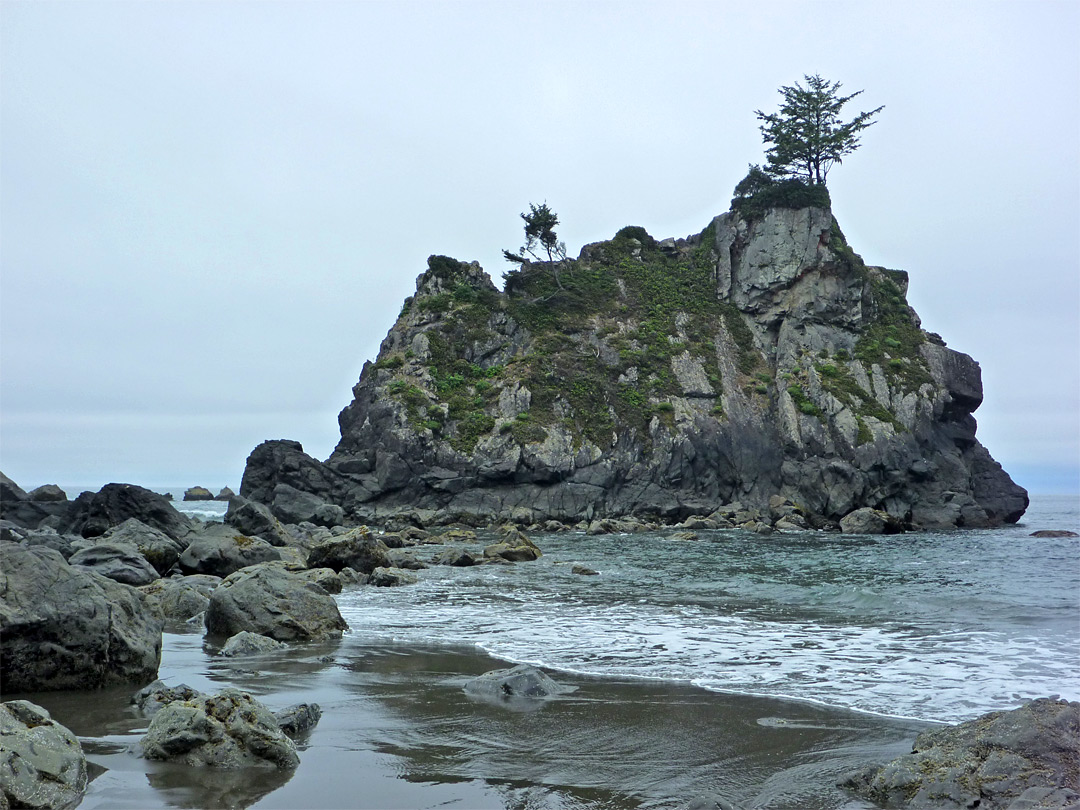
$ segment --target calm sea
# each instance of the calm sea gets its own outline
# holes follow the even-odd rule
[[[693,684],[714,691],[793,699],[888,716],[954,722],[1051,694],[1080,700],[1080,538],[1033,538],[1034,529],[1080,530],[1080,504],[1076,496],[1036,496],[1022,524],[998,529],[871,537],[820,533],[777,534],[765,537],[738,531],[699,531],[697,541],[675,539],[672,532],[596,537],[577,534],[533,535],[545,556],[535,563],[467,568],[433,567],[419,572],[419,585],[395,589],[355,588],[339,596],[340,608],[357,640],[473,645],[501,659],[587,675],[646,678]],[[571,573],[573,562],[600,571],[599,577]]]

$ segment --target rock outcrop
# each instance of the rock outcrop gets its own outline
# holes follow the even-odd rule
[[[8,542],[0,543],[0,679],[6,692],[90,689],[129,683],[144,683],[155,679],[160,661],[163,621],[138,590],[69,565],[57,551],[43,547],[26,547]]]
[[[67,810],[78,806],[82,801],[88,781],[87,762],[79,741],[69,729],[54,721],[45,709],[27,701],[19,700],[0,704],[0,807],[22,808],[26,810]]]
[[[130,518],[135,518],[144,524],[159,530],[174,540],[182,541],[194,530],[191,521],[176,510],[165,497],[137,485],[112,483],[105,486],[97,493],[85,492],[73,501],[58,527],[58,531],[76,533],[88,538],[97,537],[120,525]]]
[[[251,452],[240,495],[268,505],[281,518],[295,522],[339,507],[345,520],[382,523],[426,514],[472,522],[565,523],[629,516],[672,523],[735,501],[761,509],[777,496],[832,524],[860,508],[879,510],[904,527],[983,527],[1019,519],[1028,499],[976,439],[974,413],[983,398],[979,364],[926,331],[906,301],[907,273],[868,266],[848,246],[829,208],[774,208],[750,216],[728,211],[690,239],[657,242],[640,228],[624,228],[613,240],[586,246],[576,261],[526,263],[509,273],[502,293],[479,266],[433,255],[372,363],[366,363],[350,404],[340,413],[341,440],[325,463],[308,456],[296,441],[268,441]]]
[[[960,725],[923,733],[915,741],[912,752],[884,765],[871,767],[847,777],[841,785],[883,806],[899,808],[979,808],[983,810],[1005,810],[1009,808],[1080,808],[1080,703],[1047,698],[1034,701],[1014,711],[994,712]]]

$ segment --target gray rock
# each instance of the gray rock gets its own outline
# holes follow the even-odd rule
[[[229,501],[236,496],[236,493],[227,486],[222,488],[214,498],[215,501]]]
[[[191,541],[179,558],[179,568],[186,574],[203,574],[224,577],[251,565],[281,560],[281,552],[261,538],[244,535],[231,526],[223,524],[208,524]]]
[[[380,567],[374,569],[368,577],[367,584],[378,587],[395,587],[414,584],[418,581],[416,576],[400,569],[394,568]]]
[[[87,762],[78,739],[65,727],[55,722],[44,708],[23,700],[0,703],[0,787],[0,804],[4,807],[49,810],[67,810],[81,804],[88,783]]]
[[[134,517],[144,524],[156,528],[175,540],[182,540],[194,531],[194,524],[174,508],[163,496],[134,484],[107,484],[97,493],[83,493],[72,502],[61,523],[57,528],[62,533],[70,532],[80,534],[84,537],[96,537]]]
[[[241,631],[228,639],[223,646],[221,652],[222,656],[230,657],[256,655],[276,651],[287,647],[284,643],[265,636],[246,631]]]
[[[557,683],[537,668],[523,663],[512,668],[490,671],[467,682],[464,689],[467,694],[477,697],[502,699],[509,698],[523,698],[542,700],[575,691],[577,687],[567,687]]]
[[[202,695],[191,700],[168,703],[153,716],[146,734],[140,742],[143,756],[148,759],[178,761],[190,766],[204,766],[227,769],[256,766],[291,769],[300,764],[295,745],[279,727],[274,715],[264,706],[249,695],[236,689],[228,688],[214,695]]]
[[[214,496],[207,488],[200,486],[196,486],[185,490],[183,497],[183,501],[206,501],[213,500]]]
[[[173,567],[188,544],[187,539],[179,540],[170,537],[163,532],[147,525],[134,518],[129,518],[119,525],[108,530],[101,536],[101,540],[116,543],[127,543],[135,546],[141,554],[161,576],[165,576]]]
[[[146,585],[160,578],[159,574],[133,544],[104,541],[75,552],[68,561],[73,567],[100,575],[124,584],[134,586]]]
[[[1080,787],[1077,783],[1077,765],[1080,761],[1080,703],[1048,698],[1037,700],[1013,711],[993,712],[966,723],[919,734],[910,753],[882,766],[873,766],[847,776],[840,785],[876,803],[899,808],[979,808],[983,810],[1016,810],[1022,807],[1066,808],[1080,803]]]
[[[217,585],[222,581],[221,577],[206,575],[191,575],[158,580],[139,589],[158,607],[164,619],[184,622],[203,612],[209,603],[209,596]]]
[[[164,706],[175,701],[190,701],[202,696],[200,692],[185,684],[180,684],[174,687],[169,686],[159,679],[141,689],[132,696],[131,701],[142,713],[148,716],[155,714]]]
[[[66,492],[57,485],[53,484],[48,484],[36,488],[28,494],[29,499],[34,502],[68,502],[68,497]]]
[[[360,527],[341,536],[335,536],[314,546],[307,561],[311,568],[327,567],[339,572],[345,566],[368,575],[378,567],[390,567],[389,549],[365,527]]]
[[[260,537],[275,547],[290,546],[293,542],[293,537],[282,523],[265,505],[240,498],[232,498],[229,502],[229,507],[224,518],[224,523],[236,529],[243,535]]]
[[[45,520],[54,514],[49,508],[50,504],[46,503],[33,501],[27,493],[12,480],[0,471],[0,518],[21,527],[28,528],[36,528]]]
[[[137,589],[72,567],[55,551],[41,547],[29,548],[10,543],[0,543],[0,678],[6,692],[92,689],[106,686],[151,681],[156,675],[160,660],[163,621]]]
[[[1075,537],[1079,535],[1077,533],[1067,530],[1038,530],[1031,533],[1030,536],[1044,538],[1052,538]]]
[[[285,642],[339,638],[347,625],[341,616],[334,599],[321,588],[273,563],[265,563],[241,570],[227,577],[214,591],[206,611],[206,629],[210,635],[228,637],[245,630]]]
[[[518,531],[505,535],[506,539],[501,542],[485,546],[483,553],[486,558],[498,557],[512,562],[533,561],[540,558],[542,554],[541,550],[525,535]]]
[[[282,731],[292,739],[296,739],[306,734],[317,725],[322,715],[321,707],[315,703],[303,703],[294,705],[274,713],[274,717]]]
[[[444,565],[456,567],[468,567],[476,565],[481,561],[478,558],[466,549],[458,547],[453,547],[444,550],[437,554],[433,561],[437,565]]]
[[[599,572],[581,564],[574,564],[571,569],[573,574],[588,576],[598,576]]]
[[[341,592],[343,587],[343,580],[341,575],[329,568],[317,568],[313,569],[305,570],[295,572],[297,576],[305,580],[316,584],[323,588],[328,594],[337,594]]]
[[[886,512],[865,507],[856,510],[843,517],[840,522],[841,531],[848,534],[892,534],[900,532],[902,528],[897,520]]]

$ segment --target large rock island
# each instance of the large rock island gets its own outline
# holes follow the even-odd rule
[[[640,227],[624,227],[612,240],[585,246],[576,260],[524,263],[506,275],[505,291],[499,291],[479,265],[433,255],[372,362],[367,363],[340,418],[341,440],[326,462],[309,457],[295,441],[266,441],[249,456],[240,494],[266,504],[286,522],[349,519],[373,523],[435,509],[440,517],[477,523],[575,521],[632,516],[668,522],[711,513],[725,503],[764,507],[773,496],[785,497],[809,514],[834,522],[861,508],[879,510],[904,527],[983,527],[1019,520],[1029,499],[977,440],[974,413],[983,399],[979,364],[924,329],[906,300],[907,273],[868,265],[850,248],[828,206],[757,208],[737,202],[689,239],[656,241]]]

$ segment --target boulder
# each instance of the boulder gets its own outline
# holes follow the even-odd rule
[[[223,519],[224,523],[238,530],[241,534],[259,537],[276,547],[288,546],[293,543],[293,537],[277,517],[265,505],[236,497],[229,500],[229,507]]]
[[[147,525],[135,518],[129,518],[119,525],[111,528],[102,535],[101,539],[116,543],[127,543],[135,546],[141,554],[160,575],[165,576],[177,562],[180,555],[188,545],[187,539],[180,540],[172,538],[160,530]]]
[[[316,568],[294,572],[297,576],[305,580],[316,584],[323,588],[327,593],[333,594],[337,594],[341,592],[343,587],[343,582],[340,574],[329,568]]]
[[[236,497],[236,493],[227,486],[222,488],[216,496],[214,496],[214,500],[219,501],[230,501],[231,499]]]
[[[0,806],[33,810],[66,810],[77,807],[83,799],[88,781],[87,762],[79,741],[69,729],[54,721],[45,709],[28,701],[18,700],[0,703]]]
[[[256,634],[249,631],[241,631],[228,639],[222,647],[221,655],[227,657],[256,655],[276,651],[286,647],[284,643],[277,641],[266,636]]]
[[[29,528],[36,528],[47,518],[51,515],[44,504],[32,501],[27,493],[0,471],[0,518],[22,527]]]
[[[537,668],[527,664],[522,664],[511,668],[490,671],[467,682],[464,688],[466,693],[475,697],[500,699],[513,698],[525,698],[541,700],[574,691],[576,687],[561,686]]]
[[[0,543],[0,679],[6,692],[88,689],[128,683],[144,683],[155,678],[160,661],[163,620],[137,589],[68,565],[57,551],[41,547],[28,548],[10,543]]]
[[[1038,530],[1031,533],[1030,536],[1040,538],[1056,538],[1077,537],[1078,533],[1068,530]]]
[[[182,540],[194,531],[193,522],[177,511],[165,497],[136,485],[112,483],[105,486],[97,493],[83,493],[72,503],[57,528],[62,533],[68,532],[80,534],[84,537],[97,537],[130,518],[135,518],[145,524],[161,531],[175,540]]]
[[[133,544],[114,542],[100,542],[75,552],[68,561],[73,567],[100,575],[124,584],[134,586],[146,585],[160,578],[159,574]]]
[[[573,574],[587,576],[595,576],[599,575],[599,572],[581,564],[574,564],[571,569]]]
[[[263,705],[239,689],[227,688],[214,695],[201,695],[190,700],[171,702],[164,706],[153,716],[146,734],[140,742],[143,757],[148,759],[178,761],[190,766],[205,766],[228,769],[256,766],[292,769],[300,763],[295,744],[279,727],[272,713]]]
[[[542,556],[540,549],[525,535],[519,531],[507,534],[504,541],[486,546],[483,553],[486,558],[498,557],[512,562],[529,561],[535,560]]]
[[[190,575],[158,580],[139,589],[158,607],[165,620],[186,621],[204,611],[209,603],[209,597],[213,590],[222,581],[221,577],[209,575]]]
[[[66,492],[57,485],[53,484],[47,484],[36,488],[28,494],[29,500],[39,503],[46,502],[68,502],[68,497]]]
[[[183,497],[183,501],[206,501],[213,500],[214,496],[207,488],[200,486],[196,486],[185,490]]]
[[[842,780],[841,786],[882,805],[898,808],[977,808],[984,810],[1075,807],[1080,801],[1077,768],[1080,758],[1080,703],[1044,697],[1012,711],[992,712],[956,726],[924,732],[916,738],[912,752],[884,765],[871,766]]]
[[[368,574],[380,567],[390,567],[391,563],[388,554],[389,549],[365,527],[360,527],[347,533],[316,544],[311,550],[308,560],[309,567],[314,568],[324,567],[339,571],[345,567],[350,567],[359,572]]]
[[[22,529],[21,539],[16,541],[28,546],[42,546],[56,550],[67,560],[83,545],[84,539],[78,535],[68,534],[59,534],[53,529],[44,526],[36,529]]]
[[[853,511],[841,519],[840,523],[841,531],[847,534],[892,534],[900,532],[902,528],[897,520],[886,512],[865,507]]]
[[[321,718],[322,712],[321,707],[315,703],[300,703],[274,713],[274,717],[280,729],[288,736],[293,739],[303,736],[316,726]]]
[[[367,584],[378,587],[395,587],[414,584],[418,581],[416,576],[400,569],[384,567],[379,567],[374,569],[368,577]]]
[[[179,559],[180,570],[187,574],[206,574],[223,577],[252,565],[280,560],[282,556],[279,550],[261,538],[242,534],[231,526],[223,524],[208,524],[199,534],[194,537]]]
[[[175,701],[186,701],[195,699],[203,694],[186,684],[180,684],[174,687],[170,687],[160,680],[156,680],[141,689],[132,696],[131,701],[144,715],[151,716],[166,705]]]
[[[206,611],[205,623],[208,634],[228,637],[245,630],[285,642],[338,638],[347,627],[332,596],[318,586],[276,564],[266,563],[241,570],[227,577],[214,591]]]
[[[477,557],[466,549],[459,547],[451,547],[440,552],[433,560],[434,564],[439,565],[444,565],[456,567],[468,567],[477,565],[480,561]]]

